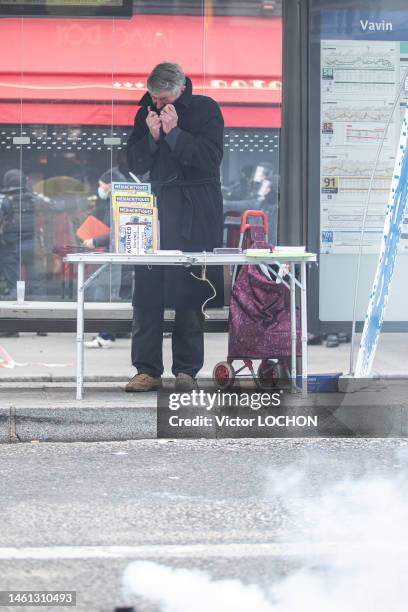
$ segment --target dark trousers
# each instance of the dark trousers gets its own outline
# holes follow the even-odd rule
[[[12,299],[16,297],[16,284],[20,277],[20,250],[17,244],[9,244],[0,246],[0,276],[4,276],[6,282],[8,294]],[[35,269],[34,248],[33,242],[25,241],[21,252],[23,275],[26,279],[26,295],[34,295],[43,297],[47,295],[45,279],[44,281]]]
[[[156,377],[162,376],[163,370],[163,331],[164,309],[160,308],[150,309],[134,307],[133,312],[132,337],[132,363],[139,373],[146,373]],[[173,358],[172,371],[175,376],[179,373],[185,373],[194,377],[203,366],[204,356],[204,319],[201,309],[176,309],[174,325],[172,336],[172,352]]]
[[[19,277],[19,251],[12,245],[0,247],[0,273],[4,276],[6,283],[8,292],[12,297],[16,297],[16,283]]]

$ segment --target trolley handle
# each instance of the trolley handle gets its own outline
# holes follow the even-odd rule
[[[258,217],[262,218],[262,223],[264,230],[265,236],[269,235],[268,234],[268,223],[266,214],[264,211],[256,210],[246,210],[242,215],[241,220],[240,231],[241,235],[245,233],[245,231],[251,227],[251,224],[247,222],[248,217]]]

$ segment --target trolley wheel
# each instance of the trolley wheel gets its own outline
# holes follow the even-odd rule
[[[281,364],[272,360],[262,360],[258,367],[257,372],[257,385],[262,389],[269,389],[273,388],[277,385],[279,380],[283,378],[284,375]]]
[[[226,389],[230,388],[233,384],[235,379],[235,372],[233,368],[230,363],[226,362],[220,362],[215,365],[213,372],[213,379],[215,383],[218,387],[222,389]]]

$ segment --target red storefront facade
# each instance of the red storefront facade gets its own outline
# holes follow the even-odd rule
[[[178,61],[192,79],[196,92],[212,96],[221,104],[227,127],[280,127],[282,78],[281,43],[281,18],[266,19],[243,17],[213,17],[205,23],[201,17],[157,15],[140,15],[128,20],[107,20],[19,19],[5,19],[0,22],[0,123],[33,123],[119,125],[130,125],[133,121],[136,102],[144,92],[147,74],[154,65],[166,59]]]

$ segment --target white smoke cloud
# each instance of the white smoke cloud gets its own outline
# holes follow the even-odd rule
[[[401,472],[397,477],[379,476],[362,476],[358,478],[347,478],[316,492],[297,467],[270,476],[267,487],[269,496],[284,503],[286,513],[290,514],[297,531],[290,531],[290,540],[304,546],[305,551],[314,549],[319,551],[319,555],[305,556],[300,570],[294,571],[265,590],[255,585],[245,585],[237,580],[215,580],[207,573],[195,570],[176,569],[150,562],[134,562],[127,567],[124,577],[124,590],[127,596],[134,595],[154,604],[160,612],[342,612],[389,612],[406,612],[408,597],[408,485],[406,475]]]
[[[210,576],[205,572],[196,570],[174,569],[151,562],[133,562],[126,568],[123,581],[124,585],[125,598],[129,599],[130,594],[135,594],[144,599],[158,605],[160,610],[164,612],[225,612],[232,609],[236,612],[248,612],[253,610],[259,612],[270,612],[271,608],[260,589],[256,585],[245,586],[237,580],[224,580],[212,581]],[[230,606],[234,603],[234,608]]]

